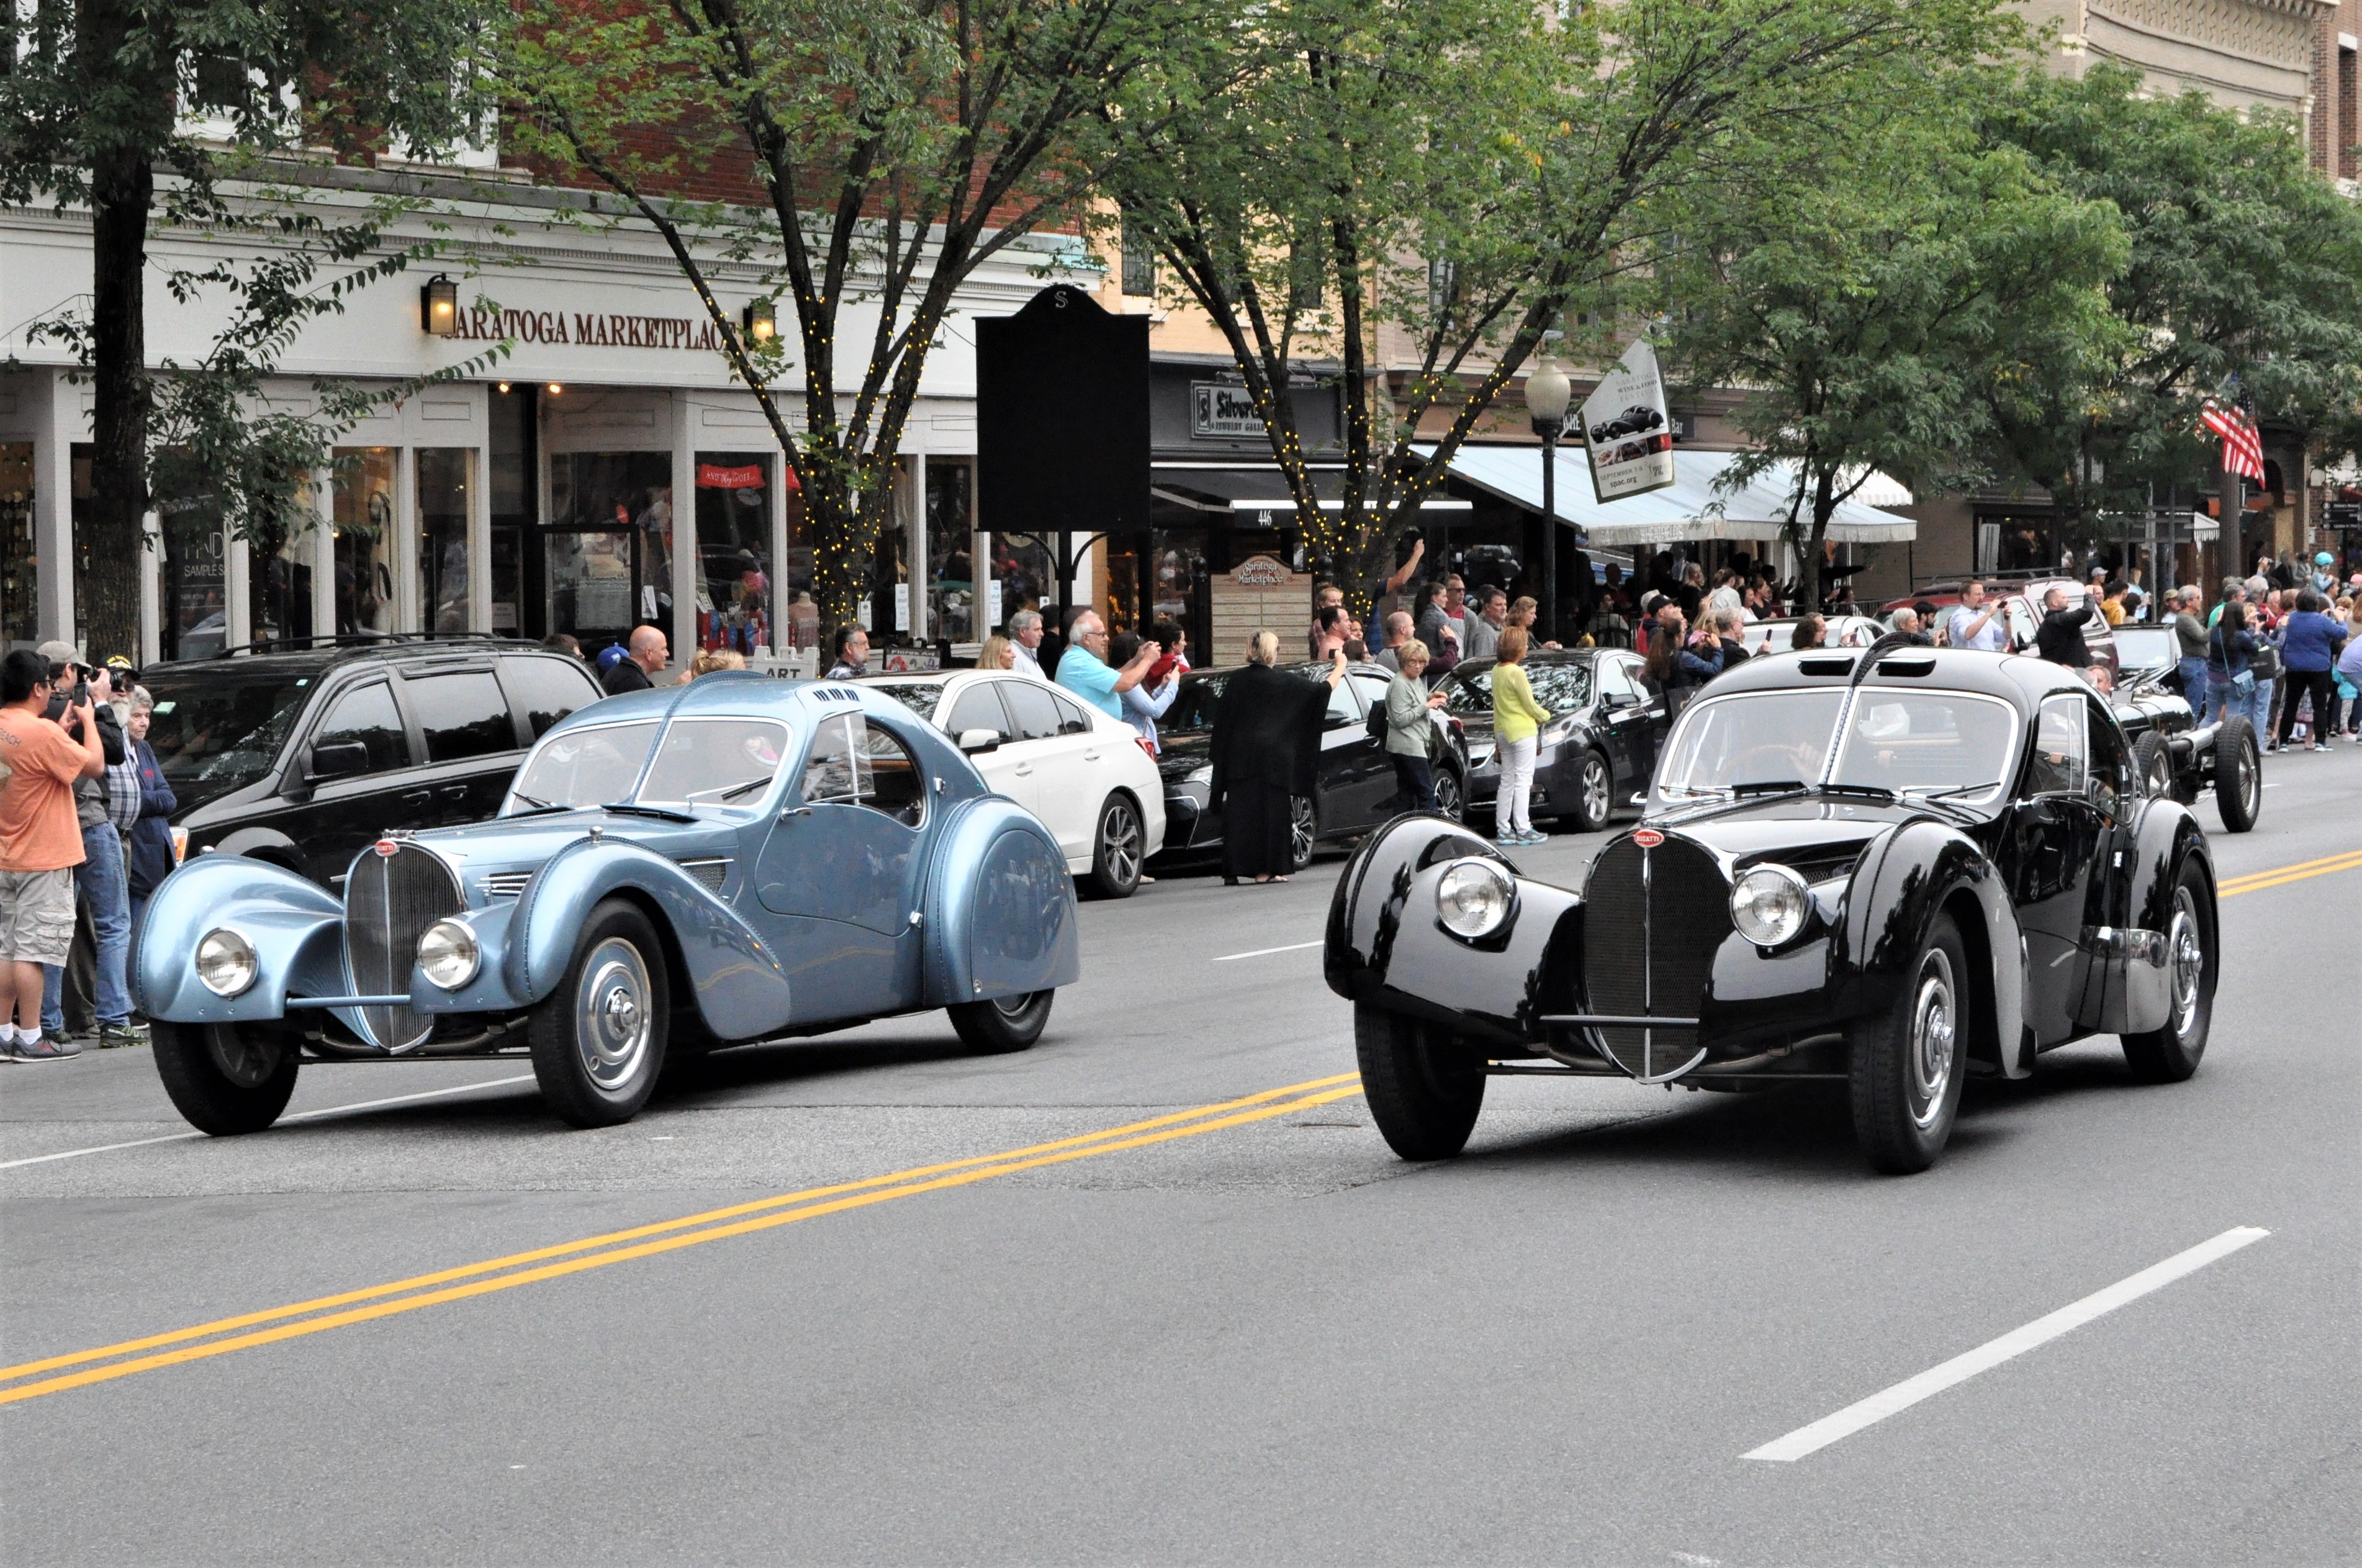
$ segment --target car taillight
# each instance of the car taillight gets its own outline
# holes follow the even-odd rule
[[[1158,756],[1155,747],[1146,737],[1135,735],[1136,744],[1141,747],[1144,754],[1153,760]]]

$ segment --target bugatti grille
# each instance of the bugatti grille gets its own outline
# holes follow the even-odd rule
[[[348,968],[358,995],[407,994],[420,935],[436,920],[460,911],[464,906],[457,881],[444,862],[429,851],[400,843],[390,856],[367,849],[354,862],[346,884],[345,933]],[[403,1051],[422,1043],[432,1031],[433,1018],[406,1006],[370,1006],[358,1009],[365,1036],[382,1050]]]
[[[1588,1011],[1609,1015],[1699,1017],[1714,955],[1730,930],[1728,885],[1713,858],[1693,845],[1670,836],[1655,849],[1645,850],[1628,837],[1612,845],[1596,860],[1587,882],[1584,974]],[[1612,1060],[1637,1077],[1653,1082],[1676,1076],[1694,1064],[1704,1050],[1695,1027],[1599,1026],[1592,1032]]]

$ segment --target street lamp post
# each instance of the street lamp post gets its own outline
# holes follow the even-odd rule
[[[1525,397],[1534,432],[1542,440],[1544,525],[1540,602],[1541,642],[1556,641],[1559,630],[1555,497],[1555,447],[1563,429],[1571,395],[1570,381],[1552,358],[1544,356],[1539,368],[1526,380]]]

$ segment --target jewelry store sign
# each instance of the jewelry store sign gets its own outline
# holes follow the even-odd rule
[[[1264,435],[1264,424],[1256,414],[1252,395],[1245,387],[1202,381],[1191,383],[1191,434],[1193,437],[1222,438],[1259,438]]]
[[[463,309],[458,312],[452,337],[464,340],[496,342],[507,339],[531,343],[716,352],[725,346],[721,331],[710,319],[557,310]]]

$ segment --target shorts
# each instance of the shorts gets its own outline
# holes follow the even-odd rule
[[[0,960],[61,966],[66,963],[76,924],[76,889],[73,867],[31,872],[0,871]]]

